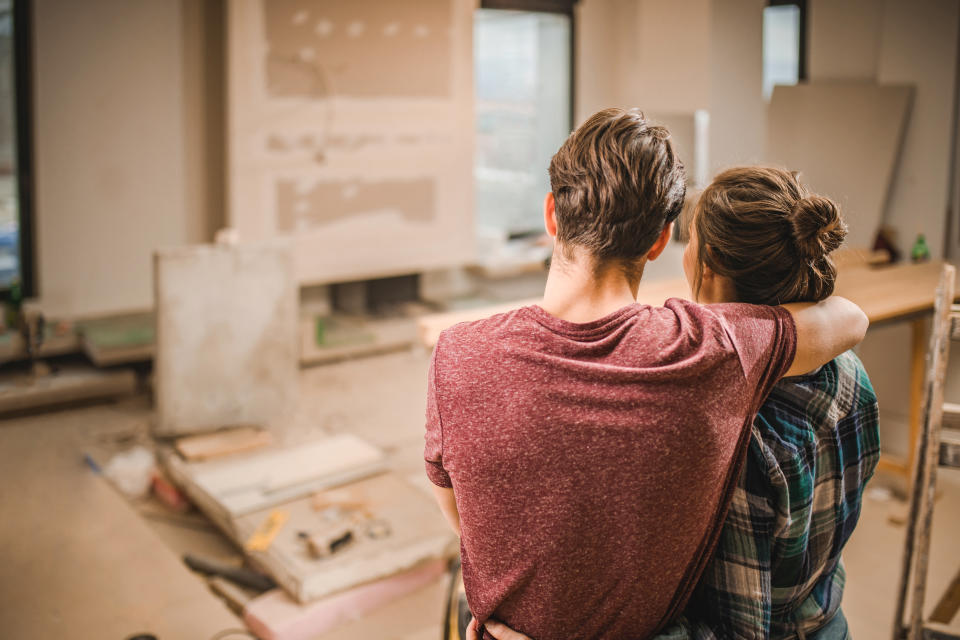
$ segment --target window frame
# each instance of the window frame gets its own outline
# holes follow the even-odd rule
[[[570,21],[570,42],[569,81],[570,93],[569,112],[570,116],[569,129],[573,131],[575,123],[576,67],[576,26],[575,7],[579,0],[481,0],[478,8],[485,9],[509,10],[561,14],[567,16]]]
[[[767,7],[780,6],[797,6],[799,11],[799,40],[798,63],[798,82],[806,82],[808,78],[808,4],[807,0],[768,0]]]

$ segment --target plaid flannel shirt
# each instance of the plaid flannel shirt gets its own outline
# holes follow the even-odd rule
[[[732,639],[805,638],[828,622],[839,609],[846,575],[839,555],[858,521],[864,486],[873,473],[879,458],[878,408],[875,393],[860,360],[850,351],[811,374],[782,380],[773,390],[755,419],[744,471],[735,493],[716,549],[683,616],[658,638]]]

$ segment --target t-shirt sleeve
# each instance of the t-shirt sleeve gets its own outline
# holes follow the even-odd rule
[[[452,488],[452,482],[442,463],[443,445],[443,427],[440,412],[437,388],[437,361],[439,344],[434,350],[430,363],[428,375],[424,458],[427,476],[435,485],[445,488]]]
[[[753,390],[752,411],[758,410],[774,386],[785,374],[792,364],[796,353],[797,340],[795,323],[787,310],[778,306],[739,304],[717,304],[710,307],[718,316],[739,357],[748,389]]]

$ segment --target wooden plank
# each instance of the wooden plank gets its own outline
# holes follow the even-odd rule
[[[289,520],[266,551],[253,551],[249,556],[252,562],[268,573],[298,602],[307,602],[407,570],[428,559],[446,557],[456,537],[437,509],[431,497],[396,474],[386,473],[285,503],[281,507],[289,513]],[[299,533],[330,525],[331,517],[353,523],[356,533],[352,542],[343,549],[323,558],[313,559]],[[262,510],[238,517],[235,522],[236,534],[239,540],[246,540],[268,516],[271,510]]]
[[[955,293],[955,268],[946,264],[942,269],[942,276],[937,290],[923,405],[921,416],[924,434],[917,439],[910,523],[907,538],[908,545],[915,541],[915,547],[906,551],[904,567],[909,570],[912,565],[912,609],[907,624],[909,637],[919,638],[922,630],[930,547],[930,538],[935,497],[937,465],[939,461],[944,389],[943,385],[949,356],[951,323],[950,313]],[[901,580],[901,597],[909,581],[910,571],[904,571]],[[901,624],[902,598],[897,608],[896,629]]]
[[[175,446],[177,451],[188,461],[198,461],[207,460],[258,449],[272,444],[273,439],[271,432],[253,427],[238,427],[199,435],[183,437],[176,440]]]
[[[274,590],[258,597],[247,604],[243,620],[262,640],[311,640],[350,620],[358,620],[378,608],[434,581],[446,572],[446,561],[435,559],[390,577],[334,594],[307,604],[300,604],[281,589]]]
[[[267,449],[202,462],[185,462],[175,455],[163,455],[162,459],[171,476],[188,494],[195,503],[229,534],[234,531],[233,518],[272,507],[315,491],[358,479],[385,469],[386,457],[379,449],[352,435],[342,434],[291,447]],[[246,537],[236,538],[240,545],[246,541]]]

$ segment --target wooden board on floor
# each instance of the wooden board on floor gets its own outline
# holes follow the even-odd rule
[[[441,559],[434,559],[396,575],[350,589],[307,604],[301,604],[293,599],[282,589],[276,589],[254,598],[246,607],[243,618],[248,627],[264,640],[311,640],[346,622],[364,618],[375,610],[437,580],[447,572],[447,563]]]
[[[291,447],[266,449],[202,462],[186,462],[170,451],[162,456],[165,466],[171,477],[209,517],[241,545],[247,538],[236,534],[236,518],[324,489],[358,479],[383,470],[387,458],[379,449],[352,435],[343,434]]]
[[[75,640],[123,639],[138,633],[151,633],[162,639],[185,638],[209,638],[221,630],[241,626],[237,619],[177,557],[109,484],[84,464],[76,439],[84,427],[73,412],[56,417],[19,420],[0,431],[0,506],[4,515],[0,538],[4,560],[0,564],[0,618],[3,638],[68,638]]]
[[[177,439],[175,446],[176,450],[188,461],[203,461],[258,449],[270,445],[273,437],[269,431],[252,427],[239,427],[193,436],[188,436]]]
[[[266,551],[249,553],[251,560],[265,570],[298,602],[307,602],[407,570],[428,559],[445,557],[455,537],[431,498],[396,474],[385,473],[283,504],[281,508],[289,514],[289,519]],[[298,532],[315,530],[329,523],[325,507],[341,505],[359,505],[371,518],[356,526],[357,536],[342,550],[322,559],[312,558]],[[264,509],[236,519],[236,533],[239,540],[247,540],[270,514],[271,509]],[[374,536],[371,531],[381,532]]]
[[[810,188],[839,202],[850,230],[848,240],[853,245],[870,246],[886,210],[890,187],[897,164],[913,91],[912,87],[904,85],[881,85],[869,82],[847,81],[827,81],[775,87],[768,109],[766,162],[802,172],[801,178]]]

